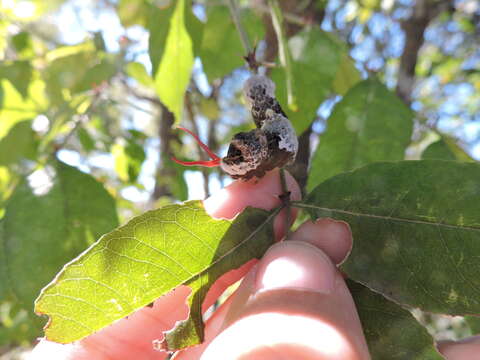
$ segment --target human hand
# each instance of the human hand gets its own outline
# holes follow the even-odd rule
[[[307,222],[290,236],[288,241],[276,244],[270,248],[260,262],[251,261],[240,268],[224,275],[214,285],[207,296],[203,308],[208,309],[228,286],[245,276],[239,288],[225,303],[221,305],[206,323],[204,344],[179,352],[174,359],[345,359],[368,359],[369,355],[354,303],[341,275],[334,265],[339,263],[348,255],[352,242],[350,231],[345,223],[323,219],[316,222]],[[86,360],[115,359],[164,359],[166,355],[152,349],[152,341],[162,337],[162,332],[171,329],[176,321],[187,317],[188,311],[185,301],[190,292],[188,287],[182,286],[156,300],[152,308],[146,307],[108,327],[74,344],[62,345],[42,340],[33,351],[31,359]],[[235,182],[215,194],[204,202],[206,210],[214,217],[232,218],[247,206],[271,209],[281,204],[278,198],[281,190],[278,171],[273,171],[259,181]],[[446,343],[439,348],[451,360],[475,359],[475,354],[480,354],[480,341],[462,344]],[[274,227],[276,240],[282,239],[284,232],[285,212],[275,219]],[[287,184],[293,200],[300,200],[300,191],[294,180],[287,173]]]

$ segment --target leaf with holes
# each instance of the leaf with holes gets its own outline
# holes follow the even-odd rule
[[[330,217],[345,221],[350,225],[353,237],[353,250],[341,267],[352,279],[399,303],[431,312],[455,315],[480,314],[480,289],[478,278],[480,271],[480,215],[479,211],[480,197],[480,164],[435,160],[377,163],[330,178],[315,188],[302,205],[308,209],[313,217]]]
[[[261,257],[274,240],[271,221],[276,214],[257,209],[248,208],[233,220],[217,220],[210,217],[205,211],[200,201],[193,201],[178,205],[171,205],[145,213],[133,219],[125,225],[103,236],[85,252],[67,265],[42,292],[36,302],[35,312],[51,316],[46,332],[47,339],[62,343],[75,341],[91,334],[145,306],[183,283],[193,289],[188,301],[191,311],[188,319],[178,324],[176,328],[168,334],[164,347],[171,351],[199,343],[203,340],[203,330],[202,315],[199,309],[208,290],[218,277],[228,271],[239,267],[254,257]]]

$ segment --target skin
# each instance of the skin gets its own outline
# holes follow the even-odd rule
[[[294,359],[361,360],[370,358],[363,333],[353,301],[342,276],[335,265],[341,263],[348,255],[352,245],[351,233],[347,224],[329,219],[321,219],[315,222],[307,221],[285,241],[273,245],[260,261],[253,260],[241,267],[222,276],[211,289],[203,306],[204,311],[211,306],[228,286],[243,278],[239,288],[215,312],[206,323],[204,343],[176,354],[175,359],[200,359],[204,360],[221,359]],[[185,301],[191,290],[182,286],[155,301],[153,308],[147,307],[84,339],[72,344],[62,345],[42,339],[34,349],[30,359],[75,360],[166,359],[166,354],[152,350],[152,340],[162,338],[162,332],[171,329],[177,320],[186,318],[188,311]],[[278,197],[281,191],[278,171],[272,171],[259,181],[236,181],[203,202],[210,215],[220,218],[232,218],[247,206],[270,209],[280,204]],[[480,359],[480,336],[457,342],[446,342],[438,345],[440,351],[448,360],[465,360]],[[285,232],[284,222],[286,214],[282,212],[274,222],[275,240],[280,240]],[[287,173],[287,184],[293,200],[300,200],[300,191],[294,180]],[[297,214],[292,210],[292,219]]]

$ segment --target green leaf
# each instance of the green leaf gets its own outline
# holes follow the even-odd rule
[[[147,23],[147,27],[149,31],[149,55],[152,66],[152,77],[155,77],[164,53],[166,41],[170,26],[170,19],[175,8],[172,1],[165,7],[160,8],[153,5],[150,6],[149,11],[149,15]]]
[[[47,102],[44,95],[45,91],[45,83],[39,79],[35,79],[30,82],[28,89],[28,97],[24,98],[8,80],[0,80],[0,86],[2,95],[2,103],[0,109],[0,138],[6,135],[15,124],[21,121],[35,118],[37,115],[46,111],[47,106]]]
[[[105,53],[96,50],[95,45],[93,41],[88,41],[81,44],[57,48],[48,53],[46,58],[49,63],[48,67],[45,69],[44,74],[47,85],[47,90],[51,101],[57,104],[62,104],[70,98],[72,94],[84,91],[89,90],[107,80],[114,74],[115,70],[114,66]]]
[[[43,326],[43,321],[32,313],[30,307],[28,310],[23,307],[14,301],[5,301],[0,303],[0,346],[10,346],[17,344],[21,345],[27,342],[30,343],[41,335],[41,330]]]
[[[11,296],[11,288],[9,284],[10,280],[7,275],[7,260],[6,255],[4,251],[0,251],[0,302]],[[4,248],[5,242],[4,223],[3,218],[0,222],[0,245],[2,245],[2,249]]]
[[[243,66],[244,62],[242,55],[244,55],[244,50],[237,31],[229,12],[227,6],[210,6],[207,12],[207,21],[203,35],[200,52],[200,56],[202,60],[203,68],[210,82],[217,78],[227,75],[236,68]],[[261,21],[250,9],[242,9],[239,15],[249,38],[259,40],[263,38],[264,34],[264,29]]]
[[[193,44],[185,24],[185,3],[188,0],[178,0],[170,19],[170,23],[164,51],[162,55],[162,59],[158,66],[155,77],[155,85],[157,93],[160,99],[169,110],[174,114],[177,125],[182,118],[184,99],[184,95],[190,80],[191,71],[194,63]]]
[[[465,152],[465,150],[458,145],[455,140],[445,135],[443,135],[440,139],[432,143],[426,148],[422,154],[422,159],[454,160],[463,161],[475,161],[472,157]]]
[[[18,175],[13,171],[11,171],[8,167],[0,166],[0,219],[4,217],[4,212],[5,200],[10,196],[12,191],[13,191],[13,187],[16,183],[18,179]]]
[[[448,160],[457,160],[454,153],[450,149],[444,140],[440,139],[432,143],[426,148],[422,154],[422,159],[427,159]]]
[[[191,311],[188,319],[180,324],[168,335],[166,347],[170,350],[182,348],[203,341],[203,326],[200,308],[207,291],[217,278],[229,270],[237,268],[254,257],[260,258],[273,241],[272,219],[275,215],[262,210],[248,208],[233,220],[219,220],[211,218],[205,211],[200,201],[193,201],[182,204],[170,205],[143,214],[133,219],[125,225],[103,236],[85,252],[68,264],[42,292],[36,302],[35,312],[51,316],[49,325],[46,329],[46,337],[53,341],[64,343],[75,341],[95,332],[145,306],[183,283],[193,289],[188,301]]]
[[[4,272],[0,277],[9,279],[10,288],[8,292],[13,293],[18,302],[30,311],[33,301],[42,287],[59,271],[64,263],[83,250],[99,236],[117,226],[117,219],[114,200],[99,183],[89,175],[60,162],[56,162],[47,170],[50,178],[48,183],[39,184],[40,178],[30,178],[21,182],[17,187],[7,203],[5,216],[2,221],[3,225],[2,246],[0,250],[6,262],[5,267],[0,269]]]
[[[337,72],[333,81],[332,87],[335,92],[341,95],[345,95],[348,91],[351,88],[355,85],[361,80],[361,76],[359,72],[356,68],[352,59],[349,55],[347,50],[345,49],[341,57]]]
[[[34,159],[36,154],[37,141],[35,138],[35,134],[31,127],[31,121],[22,121],[15,124],[10,130],[6,136],[0,139],[0,166],[10,165],[17,162],[22,159]]]
[[[28,89],[33,76],[32,69],[31,65],[29,61],[5,61],[0,64],[0,79],[6,79],[10,81],[10,82],[21,95],[25,100],[28,96]]]
[[[478,316],[465,316],[465,319],[473,335],[477,335],[480,334],[480,317]]]
[[[188,199],[188,185],[186,181],[184,176],[186,169],[186,167],[176,163],[172,161],[168,161],[164,163],[166,168],[172,168],[174,172],[173,178],[174,180],[169,182],[170,187],[173,195],[177,200],[183,201]]]
[[[411,313],[398,305],[386,299],[382,296],[359,284],[352,281],[347,281],[347,284],[352,294],[360,319],[370,352],[371,356],[373,360],[393,359],[398,360],[440,360],[444,358],[437,352],[432,338],[424,327],[418,323]]]
[[[112,147],[111,152],[114,158],[116,171],[122,181],[132,183],[136,181],[140,173],[141,167],[146,158],[144,148],[131,139],[124,139],[126,140],[125,144],[116,143]]]
[[[383,85],[375,79],[368,79],[361,82],[349,91],[346,95],[335,107],[328,121],[326,132],[320,136],[320,143],[313,155],[307,188],[310,190],[327,178],[342,172],[353,169],[371,162],[386,160],[400,160],[404,158],[405,149],[410,141],[413,125],[412,119],[413,113],[392,93]]]
[[[92,137],[89,133],[84,127],[80,127],[77,131],[78,138],[85,152],[89,152],[95,149],[95,142]]]
[[[300,32],[289,40],[289,45],[293,61],[292,67],[296,93],[295,97],[298,111],[294,111],[284,106],[284,110],[287,114],[298,135],[305,131],[316,117],[316,113],[320,105],[327,97],[331,91],[332,83],[340,61],[340,54],[341,50],[340,46],[322,31],[318,27]],[[274,68],[270,76],[277,86],[277,90],[276,94],[280,103],[287,104],[287,94],[285,72],[283,68]]]
[[[144,0],[119,0],[117,6],[117,13],[119,17],[121,24],[125,27],[129,27],[135,25],[145,26],[146,20],[148,13],[148,6]]]
[[[77,93],[90,90],[100,85],[104,82],[109,81],[113,77],[116,72],[115,66],[111,60],[107,57],[102,57],[100,52],[95,55],[97,58],[94,65],[86,69],[81,78],[78,78],[71,89],[73,93]],[[102,59],[98,62],[99,57]]]
[[[11,37],[11,42],[17,53],[20,58],[29,58],[35,56],[34,45],[31,37],[29,33],[25,31],[22,31]]]
[[[476,163],[461,163],[450,161],[425,160],[375,163],[354,171],[341,174],[327,180],[314,189],[305,202],[313,217],[330,217],[345,221],[350,225],[354,240],[351,254],[341,267],[350,278],[367,286],[400,304],[419,308],[424,311],[454,315],[480,314],[480,303],[478,277],[480,270],[480,221],[478,207],[480,200],[480,165]]]
[[[136,62],[131,62],[127,64],[126,69],[127,74],[134,79],[139,83],[147,87],[153,87],[154,85],[153,79],[148,74],[143,64]]]
[[[202,40],[203,39],[204,23],[197,18],[193,12],[192,6],[192,1],[188,0],[186,3],[185,22],[185,26],[191,38],[193,46],[193,52],[195,56],[199,56]]]

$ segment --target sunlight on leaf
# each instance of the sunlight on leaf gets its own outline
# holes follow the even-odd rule
[[[190,317],[169,334],[167,348],[176,349],[195,344],[203,340],[203,329],[202,316],[199,310],[208,290],[215,280],[226,272],[239,267],[251,259],[261,257],[273,240],[271,221],[275,215],[262,210],[248,208],[233,220],[217,220],[210,217],[199,200],[177,205],[171,205],[145,213],[133,219],[125,225],[105,235],[84,253],[64,267],[51,284],[44,289],[36,302],[35,312],[51,316],[46,333],[47,338],[53,341],[65,343],[80,339],[134,312],[183,283],[192,288],[192,294],[187,301],[191,309]]]
[[[152,79],[148,74],[146,70],[144,65],[138,62],[131,62],[126,65],[126,71],[129,76],[133,78],[142,85],[148,87],[153,87],[154,84]]]
[[[187,30],[185,23],[185,4],[186,0],[178,0],[174,11],[170,19],[170,23],[163,56],[155,76],[155,85],[157,93],[160,99],[165,105],[175,116],[175,120],[177,124],[181,121],[184,101],[184,95],[189,82],[194,60],[192,40]]]
[[[47,101],[45,97],[45,83],[40,80],[33,80],[28,87],[28,96],[25,100],[22,96],[8,80],[0,80],[0,93],[3,89],[3,102],[0,111],[0,138],[6,135],[15,124],[21,121],[30,120],[47,109],[46,108]]]

